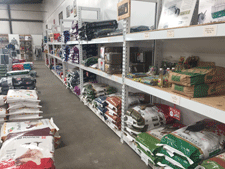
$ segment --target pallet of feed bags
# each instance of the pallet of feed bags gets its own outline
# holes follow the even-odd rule
[[[0,151],[0,168],[16,168],[20,169],[27,168],[38,168],[55,169],[54,160],[54,146],[58,144],[60,137],[57,133],[58,133],[58,127],[54,124],[53,119],[41,119],[43,120],[32,121],[16,122],[4,123],[1,129],[1,140],[4,142]]]
[[[44,112],[40,111],[41,106],[39,105],[40,101],[37,94],[36,90],[24,90],[12,89],[10,90],[9,90],[7,95],[8,111],[8,120],[11,121],[17,121],[33,119],[38,119],[43,117],[39,115]]]

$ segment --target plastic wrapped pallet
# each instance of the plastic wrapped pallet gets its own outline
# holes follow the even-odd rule
[[[221,67],[195,67],[197,68],[188,69],[180,71],[170,72],[169,75],[169,82],[172,83],[185,86],[189,86],[206,83],[211,83],[220,81],[225,80],[225,68]]]
[[[42,128],[44,129],[39,129],[25,132],[9,134],[6,138],[5,142],[4,142],[0,151],[0,168],[15,168],[19,169],[28,168],[38,168],[55,169],[54,162],[54,139],[52,135],[50,133],[50,128]]]
[[[182,94],[186,96],[196,98],[201,97],[205,97],[214,94],[219,93],[225,91],[225,81],[223,81],[219,82],[206,84],[202,84],[190,86],[185,86],[174,84],[172,84],[172,91],[177,93]]]
[[[187,126],[173,132],[167,135],[162,138],[160,144],[156,144],[161,147],[161,151],[155,155],[159,157],[157,164],[161,166],[168,166],[172,167],[174,165],[183,168],[179,166],[181,165],[185,168],[191,168],[197,165],[201,160],[209,158],[214,156],[220,152],[224,149],[225,137],[225,125],[221,123],[214,120],[206,119],[196,123],[192,125]]]

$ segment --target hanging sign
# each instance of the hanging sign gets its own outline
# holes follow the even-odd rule
[[[124,0],[120,2],[117,4],[118,21],[126,18],[130,17],[131,4],[131,0]]]

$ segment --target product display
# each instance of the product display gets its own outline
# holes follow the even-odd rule
[[[191,25],[192,23],[191,22],[193,17],[194,11],[196,4],[197,1],[195,0],[188,1],[186,0],[165,0],[163,4],[161,17],[160,18],[158,29],[163,29],[176,27],[187,26]],[[198,23],[194,23],[192,24],[197,24]]]
[[[224,124],[218,122],[213,120],[206,119],[196,123],[192,125],[187,126],[173,132],[167,135],[162,138],[160,144],[157,146],[161,146],[161,150],[155,155],[159,157],[157,164],[160,166],[169,166],[173,168],[173,166],[177,166],[181,168],[196,167],[200,161],[207,158],[212,157],[223,150],[225,141],[224,138],[224,128],[225,128]]]
[[[204,161],[203,162],[201,165],[202,166],[197,166],[196,169],[211,169],[216,168],[221,169],[225,168],[225,153],[218,155],[217,156]]]

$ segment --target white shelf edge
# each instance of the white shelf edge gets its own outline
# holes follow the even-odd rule
[[[201,103],[194,101],[190,99],[185,98],[181,96],[176,95],[175,93],[173,94],[156,88],[152,87],[149,85],[143,84],[126,78],[125,80],[125,84],[131,87],[139,90],[167,101],[173,103],[171,97],[174,96],[178,96],[176,97],[180,100],[179,102],[179,106],[183,107],[189,110],[193,111],[197,113],[213,119],[219,121],[223,123],[225,123],[225,117],[224,119],[225,111],[221,110],[218,109]]]
[[[62,45],[64,43],[60,42],[50,42],[46,44],[50,45]]]
[[[123,41],[123,37],[122,35],[120,36],[112,36],[100,38],[90,40],[92,41],[87,41],[83,40],[82,39],[81,44],[95,44],[110,43],[122,43]]]
[[[80,64],[74,63],[67,61],[69,62],[65,62],[76,67],[80,67]]]
[[[80,68],[87,71],[95,74],[108,79],[118,83],[121,84],[122,84],[122,77],[119,77],[114,75],[110,75],[98,69],[96,69],[84,66],[85,65],[80,65]]]
[[[176,39],[196,38],[200,38],[219,37],[225,37],[225,23],[216,23],[218,24],[202,25],[198,25],[187,27],[170,29],[164,30],[160,30],[143,32],[127,34],[126,37],[126,41],[136,41],[155,40]],[[211,26],[216,26],[217,28],[216,35],[210,36],[205,36],[204,33],[204,28],[209,27]],[[167,32],[170,31],[174,31],[174,35],[171,36],[173,37],[168,37]]]
[[[59,57],[52,54],[48,53],[49,56],[53,57],[58,60],[62,61],[63,60]]]
[[[77,41],[69,41],[65,44],[68,45],[78,45],[80,43]]]

